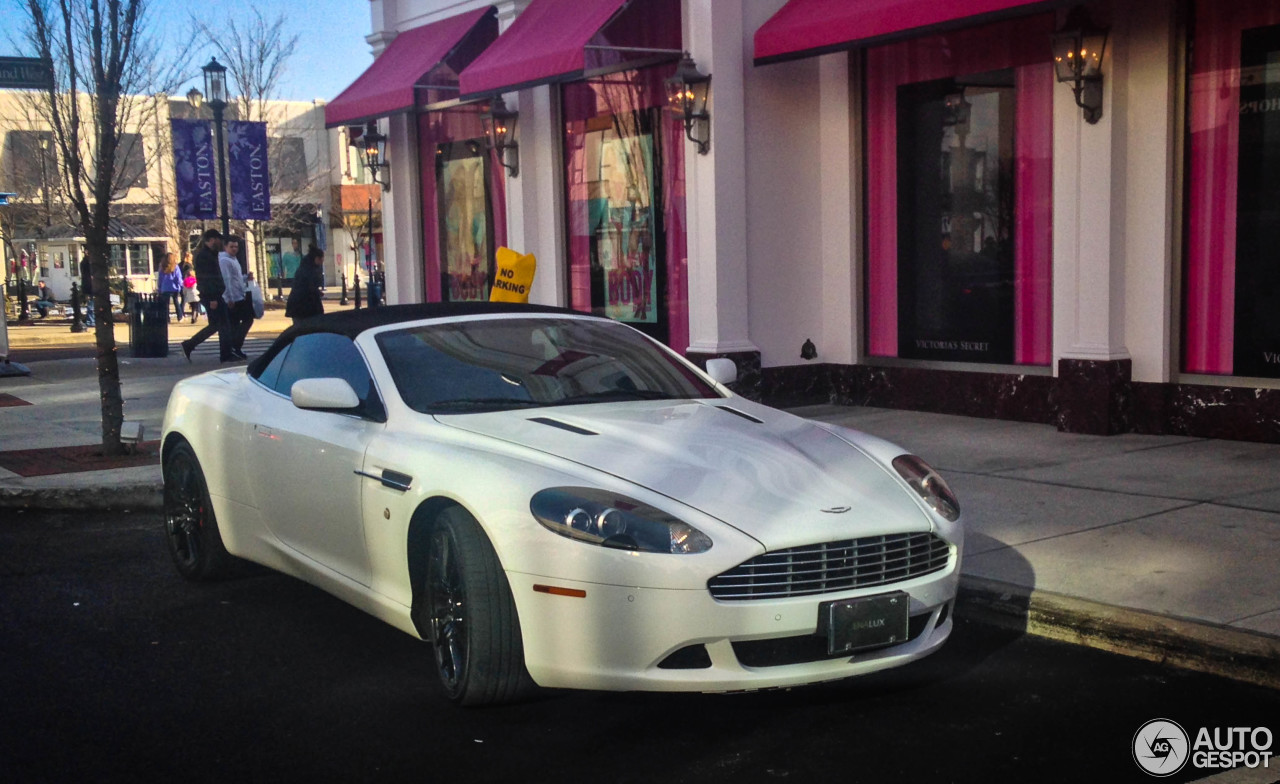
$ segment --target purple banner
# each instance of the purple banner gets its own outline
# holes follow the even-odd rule
[[[171,129],[175,166],[177,201],[177,218],[185,220],[205,220],[218,218],[215,159],[216,155],[212,135],[212,124],[208,121],[199,120],[171,119]]]
[[[228,172],[230,181],[231,217],[240,220],[271,220],[270,186],[268,168],[268,148],[265,122],[227,122]]]

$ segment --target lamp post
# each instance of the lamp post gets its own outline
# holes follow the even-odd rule
[[[202,66],[205,88],[204,94],[194,87],[187,93],[188,104],[197,111],[206,102],[213,112],[219,176],[221,230],[224,237],[229,235],[229,219],[227,177],[224,143],[224,111],[227,105],[226,68],[213,57],[208,64]]]
[[[518,177],[519,171],[518,143],[516,139],[516,129],[518,121],[518,112],[508,109],[501,95],[494,97],[490,104],[489,109],[481,115],[481,122],[489,149],[497,151],[499,160],[513,178]]]

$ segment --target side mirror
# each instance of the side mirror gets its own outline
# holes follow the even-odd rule
[[[707,361],[706,370],[709,376],[718,383],[727,385],[737,381],[737,370],[736,365],[731,359],[725,358],[715,358]]]
[[[316,410],[337,410],[341,411],[355,409],[360,405],[360,400],[352,387],[346,380],[339,378],[307,378],[295,382],[291,389],[291,399],[296,408]]]

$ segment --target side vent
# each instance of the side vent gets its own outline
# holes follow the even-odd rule
[[[571,425],[567,423],[546,417],[535,417],[527,420],[581,435],[596,435],[599,433]]]
[[[730,413],[757,424],[762,424],[763,421],[751,415],[728,406],[717,406],[715,407],[721,410]]]

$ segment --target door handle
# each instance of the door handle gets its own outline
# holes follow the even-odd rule
[[[409,475],[388,469],[384,469],[380,475],[360,470],[353,471],[357,475],[377,480],[384,486],[402,492],[406,492],[411,488],[413,477]]]
[[[264,425],[258,424],[254,424],[254,432],[259,436],[274,440],[280,440],[273,429]]]

